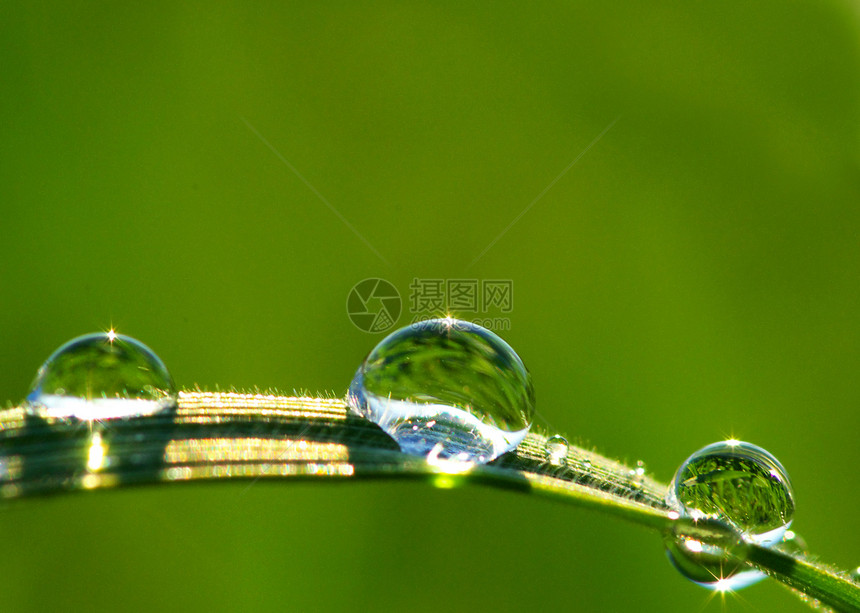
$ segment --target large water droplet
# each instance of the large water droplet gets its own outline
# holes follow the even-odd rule
[[[676,473],[667,496],[667,503],[683,517],[699,521],[704,519],[723,522],[737,532],[740,538],[768,548],[781,541],[792,520],[795,507],[793,492],[787,472],[777,459],[760,447],[739,441],[731,440],[712,444],[696,452],[683,463]],[[712,589],[739,589],[762,579],[764,574],[752,568],[722,568],[719,575],[713,571],[714,564],[705,564],[703,573],[688,572],[700,561],[690,547],[696,548],[695,539],[679,539],[675,547],[667,546],[667,551],[678,569],[691,580]],[[718,550],[707,552],[711,558],[718,557]]]
[[[382,340],[370,353],[357,371],[349,390],[348,401],[354,412],[376,423],[397,441],[405,453],[426,456],[432,451],[435,457],[468,462],[487,462],[516,447],[528,432],[534,413],[534,391],[529,373],[513,349],[494,333],[478,325],[450,318],[424,321],[402,328]]]
[[[859,566],[849,571],[849,578],[856,583],[860,583],[860,566]]]
[[[150,349],[135,339],[112,332],[85,335],[74,339],[62,346],[49,357],[39,370],[27,398],[29,411],[47,419],[67,420],[71,418],[90,421],[151,415],[171,410],[176,407],[177,393],[172,379],[163,363]]]
[[[565,437],[559,435],[555,435],[548,438],[545,445],[547,461],[554,466],[564,466],[567,462],[567,457],[569,450],[569,443]]]

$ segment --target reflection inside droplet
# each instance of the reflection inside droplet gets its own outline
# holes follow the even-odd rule
[[[783,550],[793,554],[805,554],[808,550],[808,546],[804,538],[799,534],[793,530],[789,529],[785,533],[781,542],[781,547]]]
[[[552,466],[564,466],[567,462],[567,457],[569,450],[569,443],[565,437],[559,435],[555,435],[548,438],[545,445],[547,460]]]
[[[29,412],[48,419],[76,419],[90,421],[151,415],[172,410],[176,406],[177,393],[171,377],[161,360],[147,347],[135,339],[111,332],[84,335],[65,344],[49,357],[39,370],[27,398]]]
[[[468,322],[447,318],[420,322],[398,330],[379,343],[360,366],[351,385],[347,398],[352,411],[376,423],[397,441],[404,452],[425,457],[439,445],[438,457],[483,463],[515,448],[527,434],[534,412],[534,393],[529,373],[513,349],[493,332]]]
[[[740,539],[769,548],[781,541],[791,523],[795,507],[792,487],[787,473],[778,460],[762,448],[741,441],[731,440],[709,445],[689,457],[677,471],[667,494],[667,503],[682,518],[691,518],[695,521],[718,521],[735,531]],[[721,548],[704,543],[704,548],[697,551],[688,536],[676,535],[667,539],[667,552],[678,570],[693,581],[711,589],[739,589],[763,579],[765,575],[752,567],[720,559]]]

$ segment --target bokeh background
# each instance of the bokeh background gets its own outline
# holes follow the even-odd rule
[[[385,277],[407,297],[412,278],[511,279],[515,290],[508,339],[534,374],[542,425],[617,458],[643,461],[663,481],[695,449],[730,435],[760,444],[780,458],[793,477],[798,504],[795,527],[820,557],[844,568],[860,564],[858,452],[860,336],[860,9],[854,1],[671,2],[619,5],[590,1],[554,3],[499,2],[478,7],[454,3],[149,3],[145,5],[7,2],[0,6],[0,324],[0,400],[20,401],[41,361],[66,339],[113,325],[156,349],[180,386],[298,389],[343,394],[361,357],[382,337],[357,330],[346,316],[346,296],[356,281]],[[804,611],[780,585],[764,583],[723,600],[682,579],[665,560],[657,536],[599,514],[531,497],[472,487],[444,492],[421,484],[256,483],[143,488],[27,501],[0,507],[0,586],[4,610],[363,610]],[[617,119],[616,123],[559,179],[561,172]],[[551,183],[547,192],[499,236]]]

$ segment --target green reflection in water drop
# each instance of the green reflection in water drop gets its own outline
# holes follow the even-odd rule
[[[775,457],[760,447],[740,441],[730,440],[712,444],[696,452],[683,463],[676,473],[667,496],[667,503],[683,517],[698,521],[720,521],[735,531],[741,539],[768,547],[780,542],[791,523],[795,508],[793,492],[787,472]],[[763,573],[738,563],[720,559],[720,547],[682,535],[671,535],[667,540],[667,552],[678,570],[688,578],[708,588],[722,590],[745,587],[764,578]]]
[[[478,325],[450,318],[419,322],[398,330],[381,341],[360,365],[346,398],[354,412],[376,423],[397,441],[404,452],[426,457],[432,452],[436,458],[483,463],[515,448],[527,434],[534,415],[534,391],[530,375],[515,351],[494,333]]]
[[[73,339],[54,352],[40,368],[27,396],[28,410],[33,414],[52,420],[78,419],[88,421],[151,415],[172,410],[176,407],[177,393],[173,380],[161,360],[147,347],[135,339],[112,332],[86,335]]]

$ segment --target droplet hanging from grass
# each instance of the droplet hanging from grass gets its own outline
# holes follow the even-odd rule
[[[712,444],[694,453],[679,468],[669,488],[666,502],[683,517],[696,521],[715,521],[726,525],[745,541],[768,547],[780,542],[791,523],[795,507],[793,491],[787,472],[775,457],[760,447],[744,442],[730,440]],[[676,568],[689,579],[706,587],[719,590],[736,590],[761,580],[764,574],[745,565],[735,556],[720,556],[722,545],[681,534],[668,537],[667,551]]]
[[[70,420],[96,421],[152,415],[172,410],[177,404],[177,393],[172,378],[161,360],[146,346],[133,338],[111,332],[86,335],[73,339],[56,350],[40,368],[27,396],[28,410],[33,414],[52,420]]]
[[[675,525],[664,537],[664,545],[670,561],[677,570],[686,578],[702,586],[715,591],[735,591],[758,582],[764,577],[763,573],[746,566],[741,536],[728,525],[718,520],[710,518],[693,519],[689,517],[680,517],[675,521]]]
[[[432,452],[437,459],[485,463],[515,448],[527,434],[534,415],[534,391],[530,375],[515,351],[494,333],[478,325],[450,318],[424,321],[402,328],[382,340],[371,352],[358,369],[348,392],[348,401],[353,412],[376,423],[398,442],[403,452],[426,457]]]

